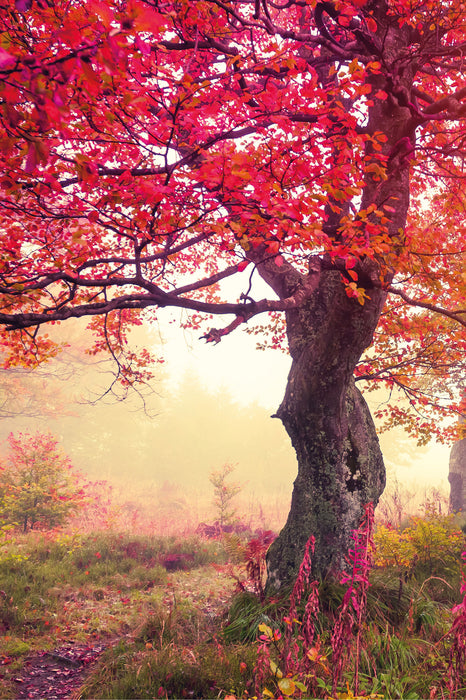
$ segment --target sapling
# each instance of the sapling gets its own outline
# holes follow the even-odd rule
[[[74,471],[69,459],[61,450],[56,439],[49,433],[36,432],[35,434],[9,434],[8,441],[10,449],[6,460],[0,464],[0,517],[5,523],[19,525],[25,533],[29,530],[40,526],[53,527],[63,525],[71,513],[83,505],[84,492],[79,481],[79,475]]]
[[[221,531],[227,526],[232,524],[236,515],[236,510],[233,506],[232,502],[235,497],[241,490],[241,485],[228,482],[228,477],[234,471],[235,466],[227,463],[223,465],[220,470],[214,470],[210,473],[209,480],[214,488],[214,495],[213,502],[217,510],[217,518],[220,530]]]

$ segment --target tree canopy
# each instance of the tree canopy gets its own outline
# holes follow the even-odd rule
[[[130,325],[153,319],[160,307],[188,309],[194,327],[211,315],[232,315],[204,332],[206,340],[215,342],[260,313],[296,310],[314,294],[322,271],[337,271],[353,304],[364,307],[375,288],[387,296],[370,348],[355,367],[356,379],[403,390],[409,407],[385,406],[387,424],[403,421],[420,439],[443,430],[443,416],[459,411],[459,387],[464,376],[466,351],[465,195],[466,89],[463,58],[466,50],[466,5],[458,0],[362,0],[323,2],[310,0],[78,0],[8,0],[0,20],[0,63],[1,199],[0,320],[5,363],[36,362],[56,352],[51,340],[37,329],[46,324],[89,315],[98,350],[106,345],[118,360],[121,381],[130,382],[150,376],[152,358],[148,352],[125,355],[125,334]],[[268,298],[256,298],[254,282],[259,274],[273,289]],[[238,278],[234,298],[225,298],[222,280]],[[278,345],[284,333],[275,320],[267,344]]]

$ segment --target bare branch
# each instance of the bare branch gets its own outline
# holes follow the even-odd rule
[[[404,292],[395,288],[392,285],[387,288],[389,292],[402,298],[405,302],[411,306],[424,308],[452,319],[457,322],[466,327],[466,310],[451,311],[434,304],[411,298]]]

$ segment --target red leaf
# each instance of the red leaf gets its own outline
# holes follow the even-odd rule
[[[28,144],[28,149],[26,161],[25,166],[25,172],[31,174],[35,169],[37,165],[37,151],[34,142],[30,141]]]
[[[237,267],[238,271],[242,271],[248,266],[249,262],[250,261],[244,260],[240,262]]]
[[[4,49],[0,47],[0,70],[6,70],[11,67],[16,63],[16,58]]]
[[[151,51],[151,47],[149,43],[146,42],[142,39],[141,38],[139,34],[137,34],[135,40],[135,45],[138,50],[145,56],[146,56],[150,55]]]
[[[270,241],[266,243],[267,249],[270,254],[274,254],[278,252],[280,245],[278,241]]]
[[[165,24],[166,20],[163,15],[152,9],[143,7],[139,7],[134,22],[134,28],[138,31],[156,31]]]

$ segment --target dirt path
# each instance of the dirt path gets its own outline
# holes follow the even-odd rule
[[[37,699],[52,700],[69,700],[75,695],[92,664],[106,648],[106,644],[99,643],[91,645],[68,645],[60,647],[51,652],[42,652],[33,656],[26,660],[21,674],[14,679],[17,687],[17,700]]]

